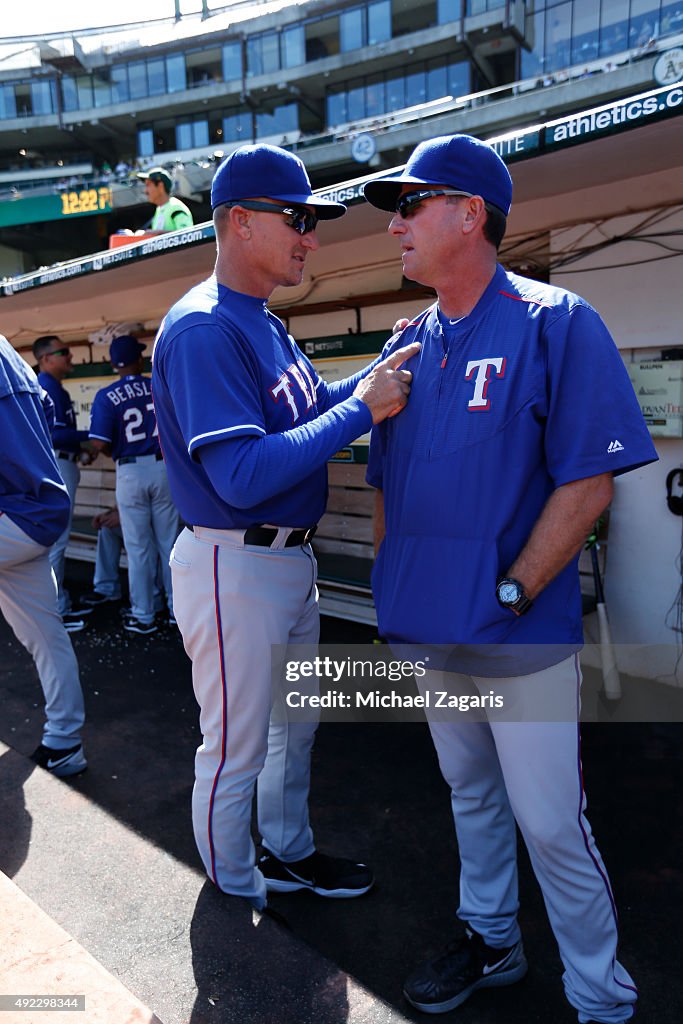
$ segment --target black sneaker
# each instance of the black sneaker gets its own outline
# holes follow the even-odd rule
[[[71,612],[62,615],[62,621],[67,632],[77,632],[83,630],[86,624],[82,617]]]
[[[97,607],[106,603],[121,601],[120,597],[108,596],[97,591],[93,591],[81,595],[80,600],[84,605],[92,607]]]
[[[88,615],[92,614],[93,608],[79,604],[77,607],[72,606],[66,614],[76,617],[81,618]]]
[[[365,865],[343,858],[333,857],[316,851],[308,857],[298,861],[286,863],[281,861],[265,848],[258,862],[258,866],[265,878],[267,890],[274,892],[291,892],[306,889],[324,897],[337,898],[353,898],[364,894],[372,887],[374,880],[372,870]]]
[[[83,749],[81,744],[65,749],[54,749],[41,744],[31,755],[31,760],[57,777],[67,777],[76,775],[85,771],[87,767],[87,762],[83,753]]]
[[[404,987],[404,996],[410,1004],[422,1012],[435,1014],[450,1011],[465,1002],[473,992],[481,988],[506,986],[521,980],[527,972],[528,967],[521,943],[505,949],[494,949],[487,946],[479,934],[467,928],[466,935],[459,940],[450,944],[442,954],[422,964],[408,978]]]
[[[157,627],[154,622],[148,623],[144,623],[131,615],[123,620],[123,628],[128,631],[143,635],[150,635],[157,632]]]

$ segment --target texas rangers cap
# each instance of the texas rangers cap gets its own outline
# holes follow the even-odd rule
[[[150,180],[154,182],[162,182],[165,186],[168,193],[170,193],[172,186],[172,178],[169,172],[161,167],[154,167],[144,172],[139,172],[135,175],[142,180]]]
[[[327,220],[341,217],[346,211],[346,207],[342,204],[320,198],[312,194],[311,186],[304,164],[297,156],[281,148],[265,144],[240,146],[220,164],[213,179],[211,191],[211,205],[213,210],[222,204],[261,197],[297,204],[314,206],[319,219]]]
[[[371,180],[365,184],[363,191],[365,198],[373,205],[381,209],[393,212],[404,184],[429,185],[445,185],[481,197],[489,204],[496,207],[505,215],[509,213],[512,197],[512,180],[505,164],[492,147],[469,135],[457,134],[439,137],[420,143],[410,157],[402,175]]]
[[[113,340],[110,347],[110,359],[114,367],[124,367],[136,362],[147,346],[130,335],[122,335]]]

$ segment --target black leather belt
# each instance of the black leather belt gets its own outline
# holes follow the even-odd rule
[[[256,525],[246,529],[244,535],[244,543],[250,545],[271,547],[278,534],[278,528]],[[313,526],[308,528],[292,530],[284,544],[286,548],[308,544],[315,534],[318,526]]]
[[[63,451],[55,450],[55,454],[57,458],[67,461],[74,462],[77,460],[77,454],[72,452]]]
[[[135,463],[140,459],[144,458],[148,458],[150,456],[126,456],[118,459],[118,464],[121,465]],[[161,461],[163,457],[160,451],[154,454],[155,461]]]
[[[244,543],[249,545],[270,547],[277,536],[278,528],[256,525],[245,529],[244,534]],[[303,545],[309,543],[317,531],[317,525],[308,528],[292,530],[284,544],[285,548]],[[187,528],[194,533],[195,526],[188,524]]]

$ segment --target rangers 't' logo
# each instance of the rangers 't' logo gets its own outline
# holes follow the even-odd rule
[[[465,378],[467,380],[475,379],[474,396],[468,403],[468,411],[488,411],[490,407],[490,401],[487,397],[487,392],[493,369],[497,378],[501,378],[505,376],[506,359],[502,357],[489,357],[482,359],[469,361],[467,364]]]

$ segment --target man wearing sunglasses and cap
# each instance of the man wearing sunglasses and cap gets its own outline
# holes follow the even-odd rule
[[[586,538],[613,495],[613,477],[657,459],[619,352],[595,310],[575,294],[506,272],[496,261],[513,195],[510,174],[494,149],[467,135],[438,137],[417,147],[401,175],[367,182],[364,198],[393,215],[387,230],[400,244],[405,277],[435,289],[438,299],[384,349],[419,340],[423,347],[409,362],[414,385],[407,411],[373,429],[367,480],[378,489],[376,535],[380,543],[373,579],[380,632],[391,642],[429,646],[431,668],[419,686],[451,696],[458,710],[427,713],[443,776],[449,784],[461,863],[459,916],[466,933],[438,956],[418,967],[405,983],[404,993],[410,1004],[427,1013],[450,1012],[480,988],[512,985],[527,971],[517,916],[516,822],[524,837],[560,950],[565,992],[581,1023],[615,1024],[630,1019],[638,992],[617,958],[616,910],[608,878],[585,814],[577,710],[580,698],[581,599],[577,562]],[[481,713],[459,710],[462,696]]]
[[[309,543],[327,500],[327,459],[376,423],[406,405],[411,376],[399,367],[419,346],[412,346],[346,380],[326,384],[266,304],[275,287],[300,285],[308,256],[317,250],[316,221],[341,217],[346,207],[314,196],[303,164],[297,157],[277,147],[258,145],[237,148],[216,170],[211,195],[218,249],[215,276],[194,288],[169,311],[159,330],[153,356],[153,395],[172,496],[188,528],[181,533],[171,557],[176,618],[191,662],[203,741],[196,754],[193,821],[197,845],[208,874],[218,888],[264,908],[267,892],[313,891],[321,896],[347,898],[364,894],[374,882],[369,867],[316,850],[308,814],[310,759],[316,722],[287,722],[281,677],[270,670],[273,644],[317,643],[319,632],[315,558]],[[252,797],[258,778],[258,821],[264,848],[257,866],[250,830]]]

